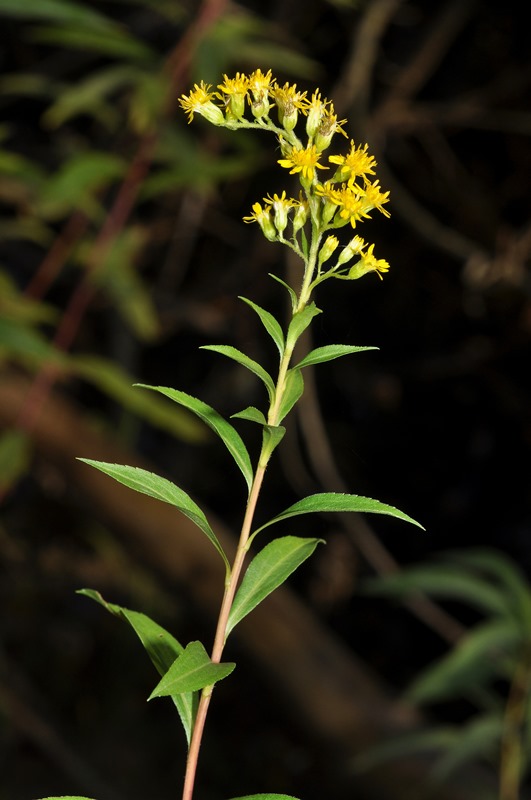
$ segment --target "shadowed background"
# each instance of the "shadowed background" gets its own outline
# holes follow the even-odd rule
[[[531,569],[529,481],[530,415],[530,81],[526,26],[521,4],[412,0],[249,2],[0,2],[0,205],[0,488],[1,619],[0,624],[0,800],[21,800],[70,791],[109,800],[175,797],[183,770],[184,738],[167,700],[143,705],[157,678],[131,632],[74,591],[84,585],[98,589],[109,600],[150,614],[182,641],[211,639],[220,584],[208,552],[170,511],[142,506],[74,461],[76,455],[148,465],[188,490],[216,520],[228,542],[239,526],[245,489],[222,448],[192,418],[131,388],[134,382],[172,386],[200,397],[225,415],[264,402],[263,388],[237,365],[197,348],[203,344],[230,344],[274,370],[275,353],[241,294],[283,318],[285,297],[270,272],[298,281],[299,265],[242,219],[264,195],[298,187],[278,165],[277,142],[266,134],[218,130],[197,118],[190,127],[175,100],[198,80],[218,84],[223,74],[271,67],[278,79],[331,98],[350,138],[370,144],[383,188],[391,190],[390,219],[376,217],[358,230],[392,266],[382,282],[373,274],[354,284],[327,282],[317,293],[322,313],[313,326],[314,345],[340,342],[381,348],[319,366],[268,475],[259,516],[264,519],[310,491],[343,490],[376,497],[422,521],[428,533],[385,519],[294,519],[285,533],[322,536],[327,542],[290,582],[290,591],[251,618],[229,648],[239,669],[217,689],[200,768],[198,796],[209,799],[272,789],[302,797],[419,798],[426,779],[422,762],[390,777],[354,775],[351,756],[389,731],[417,724],[417,713],[395,701],[420,669],[445,652],[475,616],[469,608],[418,603],[413,609],[361,592],[363,578],[415,563],[449,548],[485,545],[502,550],[528,574]],[[462,723],[475,711],[468,698],[429,709],[437,720]],[[484,763],[461,779],[462,798],[489,795],[478,790],[496,771]],[[243,422],[239,428],[257,452],[256,432]],[[333,149],[349,146],[338,136]]]

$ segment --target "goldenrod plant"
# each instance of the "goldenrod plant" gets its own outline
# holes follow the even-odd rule
[[[214,641],[210,647],[196,640],[184,645],[145,615],[107,602],[94,590],[80,590],[133,627],[161,677],[148,699],[171,696],[183,725],[189,750],[181,798],[192,800],[202,738],[215,684],[233,672],[235,663],[223,660],[228,638],[240,621],[283,582],[311,555],[322,540],[288,535],[275,538],[259,548],[260,534],[268,527],[298,515],[319,512],[367,512],[389,515],[422,527],[418,522],[396,508],[371,498],[353,494],[322,492],[305,497],[256,528],[255,515],[266,470],[285,433],[284,420],[304,393],[304,368],[344,356],[377,348],[333,343],[313,349],[298,361],[294,354],[296,344],[320,311],[313,298],[317,287],[327,279],[353,281],[371,272],[380,278],[390,269],[387,261],[375,256],[374,247],[357,234],[357,226],[376,211],[386,215],[389,196],[374,178],[377,165],[366,144],[346,143],[346,154],[325,154],[339,135],[345,137],[345,120],[338,120],[333,104],[317,90],[309,97],[295,85],[280,84],[269,71],[256,70],[251,74],[224,75],[216,90],[202,82],[179,101],[190,122],[199,114],[214,125],[232,130],[255,129],[273,134],[280,148],[279,167],[299,179],[298,197],[288,197],[285,190],[271,194],[255,204],[244,222],[257,223],[266,239],[288,246],[301,260],[300,285],[292,286],[276,275],[271,275],[289,295],[292,315],[284,327],[271,313],[247,298],[240,298],[258,317],[278,351],[278,370],[275,376],[240,350],[228,345],[208,345],[203,348],[226,356],[254,374],[265,386],[267,401],[264,411],[253,406],[234,412],[232,419],[253,423],[262,429],[262,444],[254,460],[236,427],[203,401],[173,388],[140,385],[140,389],[160,393],[193,413],[215,432],[227,449],[243,477],[248,491],[235,558],[229,559],[202,509],[186,492],[166,479],[136,467],[80,459],[134,490],[174,505],[206,535],[224,563],[225,579]],[[287,800],[283,794],[249,795],[248,800]],[[342,244],[337,234],[343,229],[350,234]]]

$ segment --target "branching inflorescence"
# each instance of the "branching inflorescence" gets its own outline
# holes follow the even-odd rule
[[[248,76],[238,73],[233,79],[226,76],[215,92],[202,81],[188,94],[181,97],[180,104],[191,122],[197,113],[213,124],[234,130],[252,128],[273,132],[278,139],[282,156],[277,163],[299,177],[301,188],[298,198],[287,197],[285,191],[263,198],[263,203],[254,203],[251,214],[243,218],[245,222],[257,222],[266,238],[287,245],[302,258],[306,266],[303,287],[295,310],[303,309],[315,287],[327,278],[354,280],[369,272],[375,272],[380,277],[389,270],[388,261],[375,257],[374,248],[357,235],[341,248],[338,238],[331,232],[349,225],[354,229],[375,210],[389,216],[385,206],[389,199],[389,192],[383,192],[377,180],[370,180],[375,174],[376,161],[368,152],[368,145],[356,145],[351,139],[349,152],[345,155],[328,155],[328,166],[320,162],[338,133],[347,138],[344,128],[346,120],[338,120],[332,102],[322,97],[317,89],[310,99],[293,84],[278,85],[270,70],[265,74],[259,68]],[[303,117],[307,141],[302,141],[295,132]],[[269,115],[276,112],[277,124]]]

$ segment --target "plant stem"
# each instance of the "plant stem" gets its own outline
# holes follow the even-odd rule
[[[516,666],[507,702],[503,723],[501,747],[500,780],[500,787],[499,800],[518,800],[519,796],[523,762],[523,746],[524,726],[531,685],[531,645],[526,643],[522,656]]]
[[[235,557],[225,588],[219,614],[211,657],[212,662],[220,663],[226,641],[228,620],[245,561],[255,512],[265,473],[271,454],[262,447],[256,470],[250,491]],[[188,755],[182,796],[182,800],[192,800],[199,755],[206,720],[214,686],[210,685],[202,690],[194,723]],[[279,412],[285,390],[287,373],[296,342],[294,340],[284,351],[280,362],[275,394],[268,413],[268,425],[278,425]],[[315,269],[319,240],[318,225],[312,223],[312,242],[297,306],[296,312],[302,310],[309,300],[311,292],[311,283]]]

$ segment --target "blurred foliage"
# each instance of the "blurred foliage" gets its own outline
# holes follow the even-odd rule
[[[485,549],[466,549],[442,554],[430,562],[403,570],[398,574],[366,581],[366,589],[370,594],[402,599],[418,594],[459,604],[478,618],[444,655],[420,671],[405,693],[406,700],[433,710],[442,704],[456,701],[468,703],[473,710],[461,724],[432,726],[384,743],[360,757],[354,766],[362,771],[380,765],[388,759],[402,758],[413,753],[437,753],[432,772],[436,782],[442,781],[471,761],[481,759],[500,772],[500,798],[519,796],[520,786],[531,768],[531,619],[531,585],[517,565],[500,551]]]

